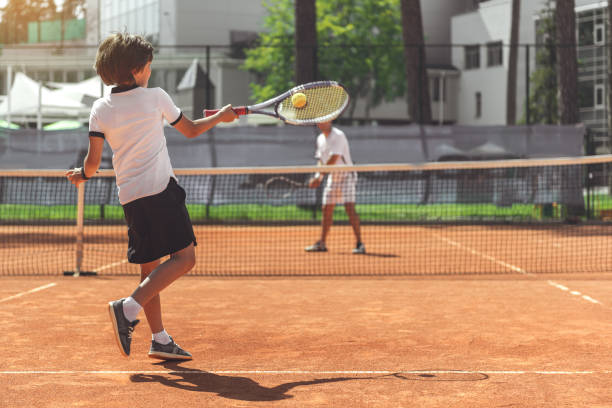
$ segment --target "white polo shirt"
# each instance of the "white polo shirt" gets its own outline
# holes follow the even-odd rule
[[[348,141],[344,132],[332,126],[329,136],[326,137],[323,133],[319,134],[316,141],[316,149],[315,158],[320,160],[325,165],[333,155],[337,154],[341,156],[339,160],[335,163],[338,164],[353,165],[350,152]]]
[[[164,134],[164,119],[173,125],[181,119],[182,113],[165,91],[160,88],[145,88],[135,86],[127,88],[114,87],[109,96],[97,100],[92,107],[89,123],[89,136],[102,137],[107,141],[113,152],[112,160],[118,188],[119,201],[123,205],[140,198],[157,194],[165,190],[171,177],[176,178],[172,168]]]

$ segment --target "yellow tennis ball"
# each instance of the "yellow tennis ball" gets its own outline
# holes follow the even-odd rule
[[[306,105],[307,101],[307,96],[303,93],[300,92],[293,94],[291,98],[292,105],[296,108],[302,108]]]

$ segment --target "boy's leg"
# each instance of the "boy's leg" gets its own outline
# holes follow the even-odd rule
[[[117,343],[123,355],[129,356],[132,333],[136,325],[139,321],[135,318],[142,305],[146,305],[154,299],[159,293],[162,290],[195,266],[195,251],[192,243],[188,247],[171,255],[171,258],[153,269],[134,292],[130,298],[117,300],[109,303],[109,311]],[[154,315],[155,313],[156,303],[154,302],[152,308]],[[161,311],[158,316],[160,318],[159,322],[161,325]],[[158,299],[157,305],[159,305],[159,296]],[[127,317],[132,315],[132,319]]]
[[[333,212],[336,204],[325,204],[322,208],[322,228],[320,242],[325,243],[330,229],[333,221]]]
[[[327,248],[325,242],[331,226],[333,221],[333,212],[335,205],[333,204],[326,204],[322,206],[322,222],[321,235],[319,240],[314,244],[305,248],[305,252],[326,252]]]
[[[187,247],[171,255],[169,259],[155,268],[143,281],[133,293],[131,296],[138,304],[145,305],[150,301],[164,289],[181,276],[185,274],[195,266],[195,251],[193,243]]]
[[[158,293],[147,303],[143,307],[149,325],[153,335],[151,346],[148,355],[151,358],[155,358],[165,360],[188,360],[192,359],[192,355],[188,352],[184,350],[168,335],[163,326],[161,308],[160,294]],[[159,260],[141,265],[141,282],[145,280],[160,264]]]
[[[345,210],[349,218],[349,221],[352,227],[353,231],[358,243],[362,242],[360,230],[360,219],[355,209],[355,202],[345,203]]]
[[[159,293],[144,305],[142,305],[150,328],[152,333],[158,333],[164,330],[162,319],[160,298]],[[160,259],[152,262],[140,265],[141,271],[141,283],[150,275],[152,271],[160,265]]]

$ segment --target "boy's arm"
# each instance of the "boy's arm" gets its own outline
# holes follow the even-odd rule
[[[104,138],[96,137],[89,136],[89,145],[88,152],[85,158],[82,168],[75,168],[66,172],[66,176],[72,184],[78,187],[82,182],[87,181],[83,176],[83,172],[87,178],[91,178],[97,171],[100,165],[104,146]]]
[[[309,181],[308,186],[311,188],[316,188],[319,186],[323,179],[326,173],[317,172]],[[339,154],[333,154],[330,158],[325,165],[332,165],[336,164],[340,156]],[[319,161],[318,159],[317,166],[322,166],[323,164],[320,159]]]
[[[184,114],[179,121],[173,126],[187,138],[194,138],[209,130],[221,122],[231,122],[238,117],[233,110],[231,105],[226,105],[217,113],[209,117],[193,120],[189,119]]]

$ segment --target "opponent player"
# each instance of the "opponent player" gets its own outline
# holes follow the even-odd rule
[[[178,183],[171,165],[164,134],[164,119],[188,138],[193,138],[210,129],[220,122],[231,122],[237,117],[230,104],[211,117],[191,121],[177,108],[167,93],[160,88],[147,88],[153,59],[153,46],[141,36],[117,33],[106,38],[99,47],[94,68],[105,84],[116,85],[109,96],[97,100],[91,110],[89,128],[89,149],[82,168],[76,168],[66,173],[67,178],[77,186],[95,174],[100,164],[104,141],[108,142],[113,152],[113,163],[120,202],[123,208],[128,227],[129,246],[127,253],[129,262],[140,264],[141,282],[131,296],[108,303],[115,338],[123,355],[129,356],[133,329],[138,322],[137,316],[143,307],[152,333],[152,343],[148,356],[161,359],[192,359],[191,354],[179,347],[163,328],[159,292],[195,266],[195,250],[196,240],[185,203],[186,192]],[[163,263],[159,260],[167,255],[171,256]]]
[[[327,252],[326,239],[333,221],[333,212],[336,204],[343,204],[356,239],[356,245],[352,252],[354,254],[365,254],[365,247],[362,242],[360,228],[360,219],[355,210],[355,187],[357,180],[357,172],[334,172],[329,175],[323,192],[322,207],[322,227],[320,239],[314,244],[305,248],[307,252]],[[316,142],[316,151],[315,156],[318,160],[318,165],[334,165],[338,164],[353,165],[348,142],[344,132],[332,126],[331,122],[317,124],[322,133],[318,135]],[[325,173],[317,173],[309,182],[309,188],[317,188],[323,180]]]

